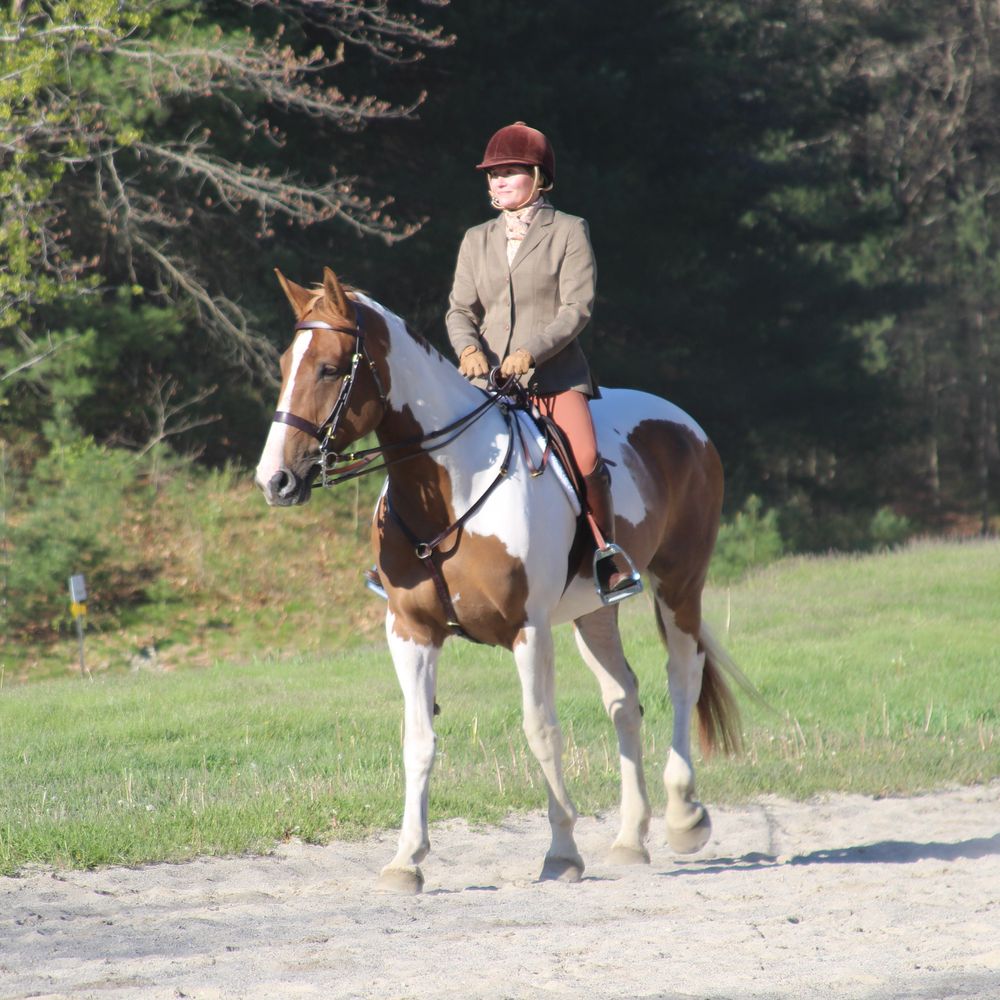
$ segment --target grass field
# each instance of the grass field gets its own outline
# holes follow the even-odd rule
[[[294,656],[295,636],[285,624],[268,653],[161,672],[105,672],[90,683],[75,676],[0,687],[0,874],[34,863],[85,866],[264,850],[292,835],[316,842],[398,824],[402,806],[401,701],[383,640],[363,632],[351,643],[338,638],[327,656],[315,652],[323,637],[311,634],[309,652]],[[738,758],[699,761],[698,791],[706,802],[735,802],[768,792],[797,798],[833,790],[889,795],[1000,777],[1000,654],[997,650],[1000,542],[917,543],[903,550],[870,557],[788,558],[730,588],[706,593],[706,619],[775,710],[769,713],[741,697],[746,749]],[[508,811],[544,807],[544,788],[520,729],[520,697],[510,654],[453,641],[445,649],[440,672],[439,755],[430,791],[432,820],[460,814],[475,822],[495,822]],[[614,808],[618,793],[615,741],[592,678],[579,661],[568,628],[558,631],[558,691],[570,790],[584,813]],[[670,718],[662,652],[645,596],[621,609],[627,650],[642,687],[648,784],[658,811],[664,804],[659,776],[669,744]],[[240,614],[233,612],[228,627],[239,630]]]

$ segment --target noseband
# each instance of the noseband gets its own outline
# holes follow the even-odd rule
[[[356,338],[356,348],[352,355],[350,372],[344,377],[339,394],[327,418],[318,425],[288,411],[275,411],[273,422],[286,424],[313,436],[321,443],[316,463],[319,467],[323,486],[329,486],[340,456],[331,449],[331,442],[338,429],[341,418],[349,403],[360,363],[364,359],[371,373],[384,414],[389,408],[388,400],[376,367],[365,345],[361,310],[355,305],[355,331],[340,330],[323,320],[299,321],[294,328],[295,332],[317,329],[343,333]]]

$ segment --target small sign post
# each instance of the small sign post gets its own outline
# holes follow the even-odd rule
[[[85,675],[92,680],[90,673],[85,664],[84,651],[84,629],[83,620],[86,615],[86,606],[87,594],[84,574],[75,574],[69,578],[69,588],[71,603],[71,612],[75,622],[78,639],[81,674],[81,679]]]

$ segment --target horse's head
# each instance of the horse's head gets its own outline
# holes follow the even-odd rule
[[[380,376],[371,348],[384,339],[385,328],[377,315],[347,294],[333,271],[325,267],[323,286],[312,290],[299,286],[275,271],[296,316],[295,337],[281,358],[282,385],[275,417],[254,478],[270,504],[284,506],[306,502],[323,464],[335,461],[339,451],[377,426],[386,411],[386,372]]]

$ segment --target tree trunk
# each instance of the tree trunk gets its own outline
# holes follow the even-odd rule
[[[978,394],[978,417],[976,435],[976,459],[980,514],[981,518],[980,533],[984,536],[989,535],[990,525],[989,434],[989,349],[985,331],[985,320],[982,310],[975,312],[974,325],[979,369],[976,378]]]

